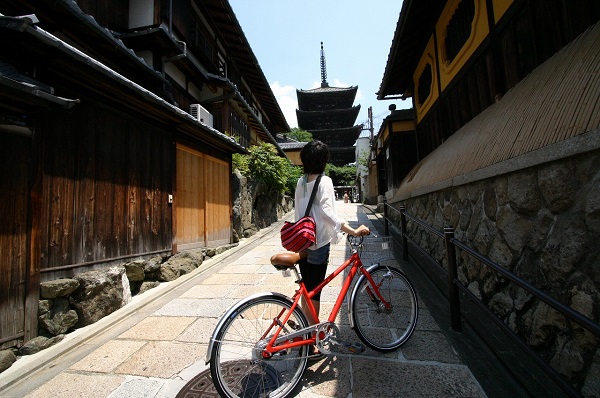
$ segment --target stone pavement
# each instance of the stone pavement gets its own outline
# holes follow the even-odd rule
[[[238,300],[256,292],[273,291],[291,295],[296,287],[292,278],[285,278],[269,264],[271,255],[281,251],[279,236],[279,222],[242,241],[240,245],[207,261],[194,272],[135,297],[132,303],[94,324],[71,333],[62,342],[37,354],[19,359],[13,366],[0,375],[0,397],[111,397],[175,397],[179,394],[191,397],[212,397],[217,395],[211,383],[205,359],[208,340],[220,316]],[[309,365],[296,392],[296,397],[485,397],[483,390],[468,367],[462,362],[420,298],[419,322],[411,339],[396,352],[381,354],[368,349],[360,355],[329,357]],[[374,216],[366,214],[362,205],[338,202],[338,212],[355,227],[361,223],[373,228]],[[381,249],[381,237],[373,237],[362,257],[365,264],[385,262],[402,269],[388,250]],[[321,316],[331,308],[340,286],[341,276],[323,291]],[[342,263],[348,253],[345,241],[331,248],[330,269]],[[347,340],[359,341],[346,323],[339,327]],[[419,296],[427,293],[416,289]]]

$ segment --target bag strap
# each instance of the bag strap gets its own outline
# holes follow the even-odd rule
[[[304,217],[310,216],[309,215],[310,211],[315,198],[319,183],[322,176],[323,175],[319,175],[317,178],[310,197],[306,210]]]

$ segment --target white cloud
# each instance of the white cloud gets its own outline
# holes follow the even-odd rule
[[[346,87],[350,87],[353,85],[346,83],[345,83],[341,81],[338,79],[334,79],[334,84],[330,85],[333,87],[338,87],[342,88]]]
[[[297,127],[297,123],[296,110],[298,106],[297,101],[296,88],[289,85],[283,86],[277,81],[270,85],[272,90],[279,105],[288,123],[291,128]]]
[[[360,88],[359,89],[358,87],[357,92],[355,99],[355,103],[359,103],[360,101],[363,97],[362,92]]]

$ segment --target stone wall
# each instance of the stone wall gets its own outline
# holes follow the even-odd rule
[[[233,175],[232,191],[233,201],[233,241],[236,242],[240,239],[250,237],[259,230],[268,226],[275,222],[294,208],[293,198],[283,195],[264,184],[255,182],[248,178],[241,175],[236,169]]]
[[[408,213],[421,219],[440,231],[446,226],[454,227],[456,238],[551,296],[597,322],[600,318],[600,260],[598,246],[600,235],[600,149],[584,153],[494,175],[404,199],[391,205],[396,208],[403,203]],[[598,338],[557,312],[458,249],[457,256],[459,279],[519,336],[555,369],[581,390],[584,396],[600,396],[600,355]],[[444,241],[408,221],[407,230],[410,237],[446,268]]]

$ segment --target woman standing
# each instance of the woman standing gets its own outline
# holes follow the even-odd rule
[[[322,175],[319,183],[313,205],[309,215],[314,218],[316,225],[316,243],[307,249],[307,257],[299,263],[300,271],[304,282],[309,291],[313,289],[323,281],[326,275],[331,243],[336,244],[338,233],[343,232],[356,236],[367,235],[371,232],[368,227],[362,225],[355,229],[349,226],[346,221],[339,218],[335,209],[335,194],[332,179],[323,175],[326,165],[329,160],[329,149],[325,143],[315,140],[306,144],[301,151],[300,156],[303,166],[304,174],[298,181],[295,193],[295,219],[297,220],[304,216],[317,176]],[[318,315],[320,308],[320,291],[311,301]],[[314,324],[318,321],[312,318],[310,311],[304,311],[310,324]],[[306,304],[303,299],[301,306],[306,309]]]

